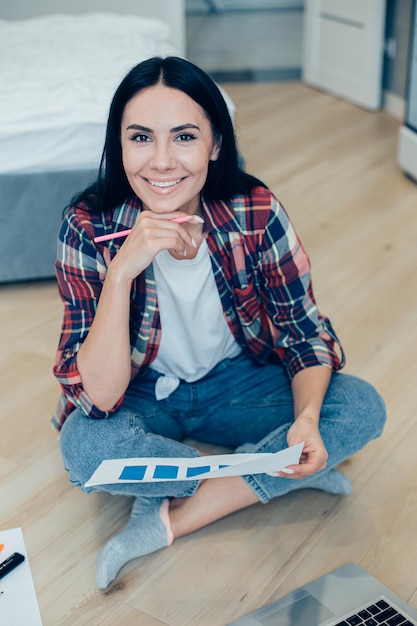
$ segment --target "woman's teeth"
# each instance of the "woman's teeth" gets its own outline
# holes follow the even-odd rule
[[[173,186],[177,184],[182,180],[180,179],[173,181],[156,181],[148,180],[149,183],[153,186],[163,188]]]

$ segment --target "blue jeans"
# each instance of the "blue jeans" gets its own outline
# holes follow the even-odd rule
[[[132,381],[127,391],[122,407],[112,417],[102,420],[93,420],[85,417],[77,408],[65,422],[60,437],[62,455],[72,483],[83,487],[103,459],[139,457],[199,457],[198,449],[181,442],[186,438],[233,448],[252,443],[245,451],[271,453],[287,447],[286,435],[294,419],[291,386],[281,366],[276,364],[260,365],[243,353],[235,358],[222,360],[205,378],[193,383],[182,382],[167,399],[156,401],[154,387],[159,374],[150,368]],[[360,379],[346,374],[334,373],[322,407],[320,422],[320,432],[329,455],[326,472],[356,452],[382,433],[385,420],[385,408],[383,400],[371,385]],[[199,484],[199,480],[102,485],[94,489],[130,496],[171,497],[185,497],[193,495]],[[262,503],[302,486],[299,481],[257,474],[243,477]],[[306,488],[311,477],[301,481]]]

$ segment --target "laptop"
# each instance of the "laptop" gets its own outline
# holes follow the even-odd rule
[[[278,601],[257,610],[228,624],[228,626],[417,626],[417,611],[389,589],[356,564],[348,563],[296,590]]]

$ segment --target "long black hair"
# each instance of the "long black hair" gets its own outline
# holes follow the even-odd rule
[[[202,191],[207,200],[229,200],[238,193],[249,193],[254,186],[263,185],[261,181],[243,171],[239,166],[239,158],[234,129],[228,108],[219,88],[207,73],[189,61],[179,57],[169,56],[164,58],[154,57],[146,60],[133,67],[119,85],[112,99],[108,117],[105,143],[96,182],[72,200],[72,205],[84,200],[102,210],[110,209],[123,201],[133,193],[123,168],[121,142],[121,123],[126,104],[140,91],[157,84],[161,84],[184,92],[204,110],[211,125],[214,138],[220,140],[220,149],[218,157],[215,161],[210,161],[206,182]]]

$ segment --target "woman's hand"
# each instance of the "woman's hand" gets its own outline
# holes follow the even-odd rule
[[[319,431],[318,425],[318,421],[307,416],[300,415],[295,421],[288,432],[287,439],[288,445],[291,446],[304,442],[304,445],[299,464],[287,467],[294,472],[290,475],[285,473],[279,475],[298,479],[302,479],[314,474],[326,467],[328,455]]]
[[[183,256],[186,246],[195,247],[194,241],[191,235],[187,230],[186,223],[197,224],[201,223],[201,218],[176,211],[175,214],[156,214],[146,209],[140,215],[135,225],[113,260],[109,269],[120,278],[130,281],[134,280],[153,260],[160,251],[165,249],[174,252],[179,256]],[[187,218],[187,221],[180,223],[171,220],[174,218]]]
[[[329,367],[323,366],[313,366],[297,372],[292,381],[292,387],[295,419],[287,434],[288,445],[292,446],[303,442],[304,445],[299,464],[288,466],[289,472],[278,472],[273,474],[280,477],[290,477],[296,479],[302,479],[312,475],[326,467],[328,455],[319,431],[319,421],[322,404],[329,385],[332,373]]]

